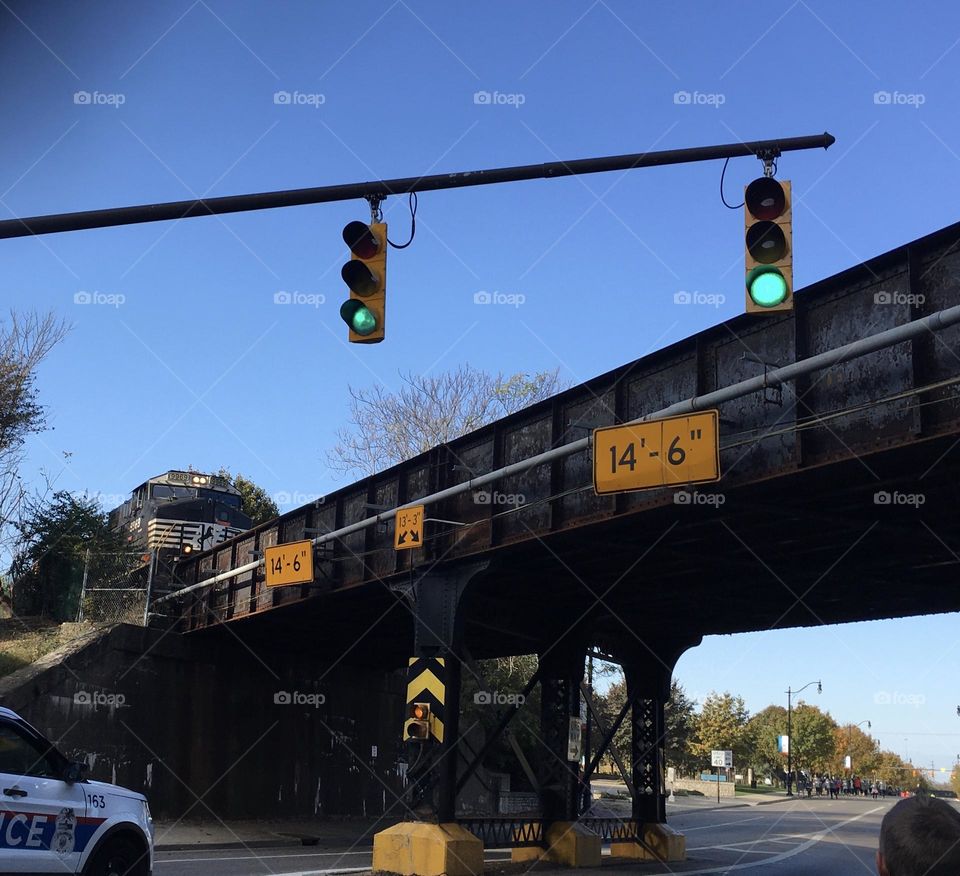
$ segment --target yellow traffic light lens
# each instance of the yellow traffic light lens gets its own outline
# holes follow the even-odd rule
[[[750,213],[758,220],[772,220],[778,218],[784,211],[786,207],[786,198],[784,190],[780,183],[771,177],[762,177],[755,180],[748,185],[745,194],[745,204]]]
[[[747,290],[752,302],[761,307],[774,307],[780,305],[786,300],[789,290],[786,280],[781,271],[776,268],[760,266],[751,271],[747,278]]]
[[[343,230],[342,235],[345,242],[355,256],[360,259],[369,259],[376,255],[380,248],[380,242],[367,224],[357,221],[349,222]]]
[[[361,336],[371,335],[377,328],[377,320],[376,315],[359,301],[351,299],[342,304],[340,310],[341,318],[345,321],[352,331]]]
[[[341,272],[342,278],[348,287],[356,294],[366,297],[378,291],[379,283],[379,278],[370,268],[361,261],[352,260],[343,265]]]
[[[787,251],[787,242],[782,228],[774,222],[768,221],[760,221],[750,226],[746,232],[746,244],[751,257],[762,264],[769,264],[783,259]]]

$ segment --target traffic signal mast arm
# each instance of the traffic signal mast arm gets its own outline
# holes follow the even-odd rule
[[[239,212],[368,198],[384,198],[391,195],[540,179],[749,156],[766,157],[792,151],[830,147],[836,140],[829,132],[820,135],[757,141],[535,164],[501,168],[242,195],[10,219],[0,221],[0,239]]]
[[[636,423],[705,410],[730,401],[869,354],[917,337],[924,337],[960,323],[960,304],[796,362],[706,394],[681,401],[631,422]],[[420,505],[429,505],[494,482],[502,478],[522,473],[536,466],[551,462],[590,448],[593,438],[589,436],[532,456],[399,506],[360,520],[314,538],[314,545],[330,542],[394,518],[399,510]],[[253,561],[161,597],[154,604],[203,588],[257,568],[260,561]]]

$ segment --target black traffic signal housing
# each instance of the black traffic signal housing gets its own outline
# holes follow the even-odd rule
[[[408,718],[404,727],[404,739],[422,742],[429,740],[431,735],[430,721],[431,713],[430,703],[415,702],[408,704]]]
[[[365,223],[353,220],[344,227],[342,235],[351,253],[351,260],[342,266],[341,275],[350,291],[350,298],[341,305],[340,314],[348,327],[348,338],[351,343],[377,343],[384,340],[386,275],[387,227],[385,223]]]
[[[746,186],[744,200],[745,228],[745,263],[746,311],[752,314],[793,310],[792,193],[790,182],[777,180],[771,176],[764,176],[754,180]]]

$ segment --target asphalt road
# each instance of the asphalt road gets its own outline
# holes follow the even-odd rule
[[[687,836],[688,861],[680,864],[635,863],[603,867],[605,875],[628,870],[632,873],[726,873],[775,874],[779,876],[807,876],[826,873],[875,874],[874,859],[881,818],[896,800],[844,799],[837,801],[814,798],[754,806],[713,808],[704,804],[673,808],[668,822]],[[368,841],[353,848],[311,848],[303,847],[243,850],[195,850],[158,853],[155,865],[155,876],[174,876],[196,874],[233,874],[249,876],[264,874],[308,874],[361,872],[371,866],[371,847]],[[488,850],[485,856],[491,863],[509,861],[509,851]],[[600,872],[579,870],[580,876]]]

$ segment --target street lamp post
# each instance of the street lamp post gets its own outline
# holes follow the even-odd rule
[[[866,720],[855,724],[850,724],[848,728],[848,737],[847,756],[851,758],[851,775],[852,773],[852,732],[854,728],[860,727],[864,724],[866,724],[869,730],[872,726],[870,720]]]
[[[792,768],[792,752],[793,748],[792,727],[792,694],[801,692],[811,685],[816,684],[818,693],[822,693],[822,684],[820,680],[808,683],[799,689],[795,691],[788,686],[788,716],[787,735],[788,745],[787,796],[793,796],[792,787],[792,781],[793,777]]]

